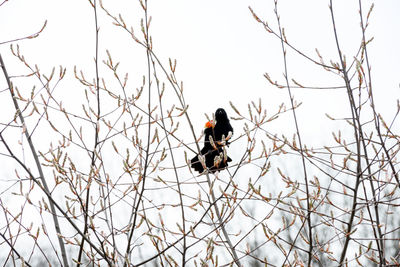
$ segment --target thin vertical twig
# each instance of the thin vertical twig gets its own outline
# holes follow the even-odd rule
[[[89,209],[90,189],[93,178],[96,174],[95,165],[97,157],[97,148],[99,144],[99,123],[101,115],[100,114],[101,109],[100,96],[99,80],[98,59],[99,37],[99,31],[97,15],[97,1],[95,0],[93,2],[89,1],[93,8],[94,13],[95,29],[95,69],[96,81],[95,85],[96,95],[97,109],[95,129],[94,142],[94,146],[91,157],[90,171],[89,173],[87,189],[85,202],[83,207],[84,215],[84,229],[83,233],[86,235],[88,231],[89,225],[88,226]],[[81,266],[81,261],[83,253],[85,240],[83,238],[80,243],[79,252],[77,262],[77,267]]]
[[[172,152],[172,147],[168,132],[165,124],[163,107],[162,100],[162,94],[160,90],[160,86],[159,81],[157,77],[155,62],[151,54],[150,56],[152,63],[154,76],[156,81],[157,91],[158,89],[159,102],[159,106],[161,115],[161,119],[162,129],[164,130],[165,138],[166,138],[173,166],[174,173],[176,180],[178,190],[180,205],[182,220],[182,229],[183,233],[186,233],[186,224],[184,204],[183,197],[183,193],[181,189],[181,183],[179,180],[179,176],[177,171],[177,167],[173,151]],[[182,255],[182,262],[180,266],[184,267],[186,264],[186,258],[187,248],[186,239],[186,235],[183,235],[183,248],[181,253]]]
[[[352,118],[354,133],[355,140],[357,151],[356,179],[353,192],[353,201],[350,215],[349,219],[347,223],[347,229],[345,235],[345,240],[341,254],[339,262],[340,266],[343,266],[345,260],[348,247],[351,237],[352,228],[358,202],[357,200],[358,190],[362,176],[361,161],[361,143],[360,138],[362,138],[362,133],[360,128],[360,124],[359,117],[356,106],[346,67],[340,47],[337,33],[334,13],[333,11],[332,0],[330,0],[329,8],[331,16],[333,31],[335,39],[338,55],[340,61],[341,69],[340,71],[343,75],[343,77],[347,91],[350,107],[352,114]]]
[[[147,139],[147,143],[145,151],[145,159],[144,164],[143,175],[138,179],[142,181],[142,186],[135,206],[133,220],[131,224],[127,242],[127,246],[125,254],[125,258],[124,267],[130,265],[130,258],[131,244],[134,232],[136,227],[136,223],[139,213],[139,207],[142,201],[143,196],[145,189],[145,184],[147,176],[148,167],[149,161],[149,153],[151,141],[151,105],[151,70],[150,53],[151,45],[149,37],[149,26],[147,4],[147,0],[144,0],[144,5],[142,1],[141,4],[145,14],[145,19],[143,27],[143,33],[145,36],[146,48],[147,66],[148,88],[148,100],[147,104],[148,110],[148,120]]]
[[[362,2],[363,1],[359,0],[359,5],[360,23],[362,35],[362,49],[364,50],[366,66],[367,66],[367,89],[369,98],[371,103],[371,107],[374,115],[374,120],[375,126],[380,142],[381,146],[383,149],[387,158],[390,167],[398,185],[400,186],[400,182],[395,169],[391,158],[387,149],[380,130],[380,126],[379,117],[375,109],[375,106],[373,93],[372,86],[371,69],[369,61],[367,46],[367,42],[365,37],[365,33],[367,24],[364,24],[363,11],[362,6]],[[377,227],[379,238],[376,240],[379,251],[379,256],[381,264],[385,261],[385,251],[382,232],[381,233],[380,222],[378,204],[376,197],[375,190],[373,190],[374,205],[376,217]],[[373,186],[372,177],[370,177],[371,188],[374,189]],[[367,22],[368,24],[368,17],[374,5],[372,5],[367,17]]]
[[[309,246],[308,253],[308,266],[311,266],[313,256],[312,255],[313,247],[313,243],[311,215],[312,212],[311,208],[311,204],[309,190],[307,171],[301,136],[294,104],[294,98],[292,94],[291,89],[288,78],[288,70],[286,53],[285,44],[285,40],[286,38],[283,34],[277,7],[278,1],[274,0],[275,7],[274,11],[276,16],[279,30],[279,38],[281,42],[281,47],[283,56],[284,70],[284,77],[286,84],[287,90],[289,95],[294,122],[296,131],[297,138],[299,143],[299,148],[302,160],[302,165],[305,184],[306,197],[307,205],[307,214],[306,219],[308,227]],[[290,253],[290,251],[286,257],[286,261]]]

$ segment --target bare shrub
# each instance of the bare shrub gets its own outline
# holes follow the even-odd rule
[[[296,47],[296,42],[287,38],[280,16],[278,1],[274,1],[274,23],[264,20],[261,11],[250,9],[249,13],[271,39],[280,43],[284,77],[276,82],[267,72],[264,77],[272,85],[287,92],[288,101],[266,109],[261,98],[250,102],[246,108],[231,101],[229,113],[237,126],[228,151],[234,160],[227,169],[214,174],[207,171],[200,175],[190,169],[189,159],[200,151],[203,135],[196,131],[190,114],[195,113],[185,99],[184,83],[178,78],[176,59],[162,60],[153,45],[150,11],[147,0],[138,1],[142,14],[141,25],[129,25],[126,18],[96,0],[90,0],[95,30],[94,65],[68,70],[61,66],[46,72],[29,59],[16,42],[39,36],[45,28],[30,36],[1,42],[0,46],[12,42],[11,53],[26,72],[22,76],[7,73],[7,66],[0,54],[3,78],[1,94],[5,107],[0,124],[2,178],[0,203],[3,219],[0,223],[1,248],[3,265],[102,266],[340,266],[399,266],[399,181],[397,154],[400,148],[399,135],[394,127],[400,108],[398,103],[395,116],[389,120],[383,117],[375,106],[371,67],[368,46],[371,41],[367,29],[373,6],[366,8],[358,1],[361,40],[354,55],[345,57],[336,25],[335,7],[331,0],[329,7],[336,57],[327,59],[317,50],[313,56]],[[339,127],[317,147],[306,144],[299,116],[300,103],[294,96],[294,90],[340,90],[348,101],[348,117],[342,118],[327,114],[327,122],[334,122]],[[141,74],[121,71],[120,62],[108,50],[100,50],[100,15],[125,35],[136,49],[141,49],[143,68]],[[292,78],[289,66],[292,54],[333,76],[340,86],[327,85],[318,87],[304,85]],[[271,130],[271,125],[282,119],[292,122],[294,136],[286,135],[282,129]],[[73,102],[63,98],[72,93],[71,84],[75,86]],[[213,111],[207,111],[210,118]]]

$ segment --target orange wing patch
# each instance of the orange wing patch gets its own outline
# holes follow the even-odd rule
[[[213,120],[208,121],[205,125],[205,128],[212,128],[210,127],[214,128],[215,125]]]

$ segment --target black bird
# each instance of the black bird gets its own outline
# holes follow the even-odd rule
[[[227,167],[228,163],[232,161],[232,159],[226,155],[225,145],[229,145],[228,140],[233,133],[233,129],[229,121],[227,114],[225,110],[220,108],[215,111],[215,118],[216,122],[215,125],[213,121],[207,122],[204,132],[205,135],[204,146],[201,150],[201,154],[204,158],[204,162],[206,166],[211,173],[218,171]],[[191,167],[200,173],[204,171],[203,165],[199,159],[199,155],[196,155],[191,161]]]

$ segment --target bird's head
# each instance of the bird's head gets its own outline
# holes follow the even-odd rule
[[[218,108],[215,113],[215,118],[217,122],[220,122],[229,121],[226,111],[222,108]]]

